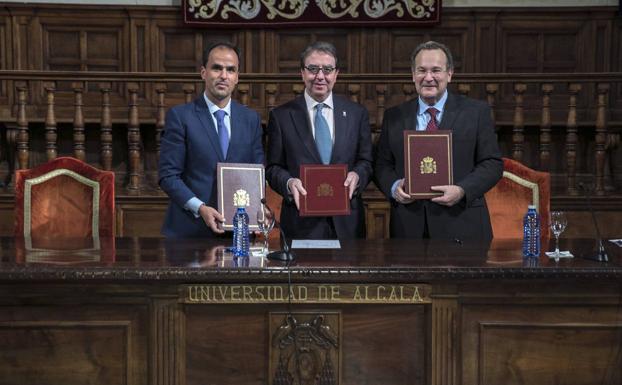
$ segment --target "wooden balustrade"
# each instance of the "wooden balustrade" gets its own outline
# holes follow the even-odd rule
[[[111,84],[108,82],[99,83],[99,87],[102,95],[102,111],[100,127],[101,154],[100,156],[103,170],[112,170],[112,149],[113,143],[112,130],[111,109],[110,100]]]
[[[7,139],[17,152],[18,168],[28,168],[31,149],[30,126],[36,122],[44,123],[45,159],[53,159],[58,155],[60,122],[72,124],[72,145],[74,156],[86,160],[86,122],[99,124],[100,166],[107,170],[113,169],[113,122],[124,124],[127,129],[127,190],[138,191],[144,183],[144,155],[140,126],[145,124],[154,126],[152,141],[155,149],[155,158],[159,157],[161,132],[164,128],[167,106],[192,101],[203,88],[196,74],[105,73],[91,72],[77,73],[22,71],[0,71],[0,81],[12,80],[15,87],[11,106],[6,106],[13,118],[4,123],[13,123],[14,127]],[[560,174],[565,176],[564,189],[568,195],[577,195],[577,154],[580,135],[593,132],[594,140],[593,171],[596,195],[605,195],[605,172],[607,153],[619,143],[611,139],[612,125],[619,128],[620,122],[609,119],[615,106],[610,101],[610,89],[622,85],[622,73],[600,74],[455,74],[452,85],[460,94],[485,99],[491,107],[492,118],[503,116],[512,118],[499,124],[511,130],[510,154],[512,158],[525,162],[526,149],[537,155],[529,166],[547,171],[551,170],[553,156],[565,159],[565,166]],[[345,85],[346,97],[367,106],[373,126],[372,134],[377,137],[387,104],[416,97],[416,91],[409,74],[366,75],[344,75],[338,80]],[[302,94],[304,88],[297,75],[247,74],[241,75],[235,98],[242,103],[261,112],[263,118],[267,120],[268,112],[279,104]],[[563,153],[554,155],[553,137],[554,130],[563,136]],[[560,119],[560,108],[553,103],[554,98],[568,101],[561,111],[565,116],[565,122]],[[536,144],[526,140],[527,128],[537,130]],[[59,91],[58,82],[70,80],[71,84],[70,92]],[[96,93],[85,87],[90,83],[98,86]],[[139,95],[139,90],[154,90],[151,95]],[[510,86],[511,95],[504,94],[503,84]],[[537,94],[535,98],[529,93],[534,84]],[[399,95],[391,95],[391,90],[401,90]],[[36,114],[45,111],[44,120]],[[72,118],[65,115],[70,109],[73,113]],[[124,109],[126,118],[118,118]],[[42,96],[34,93],[42,88]],[[40,109],[35,108],[36,103],[42,104]],[[539,106],[533,111],[534,101]],[[620,111],[616,109],[616,116],[621,116]],[[73,106],[67,104],[71,97]],[[143,86],[152,83],[153,88]],[[119,100],[126,104],[120,106]]]
[[[577,195],[578,191],[576,185],[576,159],[578,138],[577,117],[577,110],[576,105],[577,95],[581,89],[581,85],[576,83],[571,83],[568,87],[569,91],[568,118],[566,128],[566,146],[567,168],[567,192],[571,195]]]
[[[45,127],[46,133],[45,137],[46,141],[46,156],[48,161],[56,158],[57,154],[57,140],[56,123],[54,105],[54,95],[55,87],[54,82],[44,82],[43,86],[47,95],[47,111],[45,123]]]
[[[79,159],[84,161],[86,157],[85,148],[85,128],[83,112],[83,100],[84,82],[74,82],[72,85],[75,97],[74,108],[74,133],[73,137],[74,143],[74,156]]]
[[[550,95],[554,88],[552,84],[548,83],[543,83],[541,89],[543,94],[542,99],[542,117],[540,127],[540,170],[548,171],[550,167],[551,124],[550,103]]]

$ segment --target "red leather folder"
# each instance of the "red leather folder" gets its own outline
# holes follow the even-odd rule
[[[452,143],[452,131],[448,130],[425,131],[405,130],[404,135],[404,162],[405,172],[404,191],[416,199],[429,199],[443,194],[431,190],[430,186],[453,184]]]
[[[264,166],[260,164],[226,163],[218,163],[217,168],[218,212],[226,218],[226,222],[221,227],[226,230],[233,230],[233,217],[236,211],[234,202],[237,193],[249,198],[245,209],[249,217],[249,228],[252,230],[258,230],[257,219],[257,213],[261,206],[261,201],[265,196],[265,177]]]
[[[300,207],[299,212],[300,216],[327,216],[350,215],[350,207],[348,191],[343,184],[346,178],[347,172],[347,164],[322,165],[307,164],[300,166],[300,176],[303,186],[307,192],[307,196],[301,196]]]

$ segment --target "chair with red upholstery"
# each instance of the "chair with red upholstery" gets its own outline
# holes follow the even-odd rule
[[[37,249],[64,250],[79,250],[98,249],[108,244],[114,238],[115,230],[114,172],[99,170],[75,158],[67,157],[60,157],[31,169],[15,171],[15,236],[25,241],[25,251]]]
[[[528,205],[534,204],[541,218],[541,236],[542,240],[548,240],[550,235],[549,223],[550,219],[550,173],[533,170],[517,161],[503,157],[504,169],[503,176],[497,184],[485,194],[493,230],[493,237],[498,238],[523,238],[523,217],[527,210]]]

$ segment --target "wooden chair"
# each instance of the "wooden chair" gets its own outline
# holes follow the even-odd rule
[[[542,240],[548,240],[550,235],[549,223],[550,219],[550,173],[536,171],[512,159],[503,158],[504,167],[503,178],[490,190],[485,195],[491,219],[494,238],[523,238],[523,217],[527,210],[528,205],[534,204],[541,218],[541,236]]]
[[[14,233],[16,238],[24,240],[25,251],[38,250],[98,250],[103,246],[110,248],[109,242],[114,243],[115,227],[114,172],[99,170],[77,159],[69,157],[60,157],[31,169],[15,171],[15,222]]]

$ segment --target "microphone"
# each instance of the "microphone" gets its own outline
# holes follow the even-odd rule
[[[271,260],[288,261],[293,261],[295,258],[293,254],[291,253],[290,248],[286,240],[285,235],[279,222],[274,217],[275,223],[275,227],[279,228],[280,236],[280,240],[281,250],[275,251],[268,253],[267,258]],[[275,212],[268,206],[266,198],[262,198],[261,203],[274,215]]]
[[[597,239],[597,253],[595,256],[588,258],[601,262],[608,262],[608,256],[603,245],[602,238],[597,221],[595,213],[592,206],[591,199],[591,189],[582,183],[579,183],[579,189],[583,191],[587,201],[588,207],[592,217],[594,227],[595,227]]]

